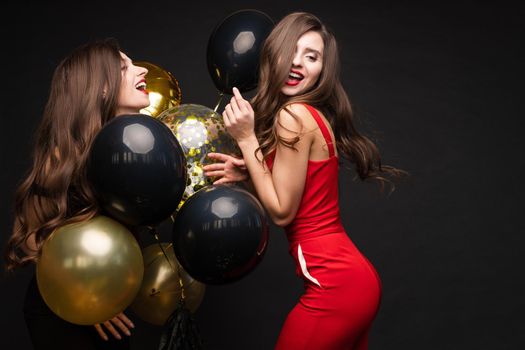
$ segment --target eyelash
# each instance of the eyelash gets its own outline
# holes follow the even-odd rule
[[[316,61],[316,57],[312,56],[305,56],[312,61]]]

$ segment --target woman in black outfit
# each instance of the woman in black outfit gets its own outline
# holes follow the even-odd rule
[[[140,109],[149,105],[149,99],[145,84],[146,69],[135,65],[119,48],[118,43],[112,39],[88,43],[77,48],[62,61],[55,70],[50,87],[50,94],[36,136],[33,153],[33,165],[16,190],[13,230],[6,249],[6,267],[8,271],[27,264],[36,262],[43,244],[53,230],[66,224],[88,220],[100,212],[86,178],[85,167],[90,147],[98,131],[109,121],[119,115],[139,113]],[[104,323],[91,326],[75,325],[60,318],[47,307],[39,292],[34,275],[28,286],[24,306],[24,315],[34,349],[129,349],[130,330],[135,326],[122,312]]]

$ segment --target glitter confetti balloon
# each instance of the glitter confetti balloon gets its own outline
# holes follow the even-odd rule
[[[205,106],[196,104],[181,104],[165,111],[157,117],[158,119],[166,124],[172,131],[181,145],[187,161],[187,185],[182,200],[179,205],[179,209],[185,201],[198,190],[206,186],[212,185],[214,179],[205,176],[202,167],[212,162],[205,157],[211,152],[216,152],[233,155],[240,157],[240,152],[234,140],[227,132],[225,128],[222,116]]]

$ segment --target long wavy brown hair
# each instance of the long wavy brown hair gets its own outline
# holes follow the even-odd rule
[[[6,247],[5,258],[7,271],[37,259],[41,246],[52,231],[62,225],[87,220],[96,215],[98,211],[95,198],[86,179],[85,169],[88,153],[95,136],[102,127],[115,116],[121,81],[121,58],[118,42],[112,38],[88,43],[76,49],[63,60],[55,70],[52,78],[48,100],[34,138],[33,159],[32,167],[19,184],[14,197],[14,222],[11,236]]]
[[[353,113],[350,101],[339,79],[340,67],[338,48],[334,36],[318,18],[310,13],[296,12],[286,16],[276,25],[265,41],[261,50],[258,91],[251,101],[255,114],[255,122],[256,134],[261,143],[260,149],[265,160],[279,143],[291,148],[299,141],[300,135],[291,139],[285,139],[278,136],[277,132],[278,114],[283,108],[293,116],[298,118],[287,106],[293,103],[307,103],[321,111],[330,123],[335,135],[337,149],[341,155],[355,165],[356,171],[361,180],[371,179],[378,181],[382,192],[386,181],[392,185],[391,192],[395,189],[394,183],[383,175],[398,177],[409,174],[403,170],[381,164],[381,159],[377,146],[367,137],[358,132],[353,123]],[[316,84],[308,91],[301,95],[290,97],[281,93],[281,89],[289,75],[297,42],[302,35],[310,31],[314,31],[320,34],[324,42],[323,63],[323,68]]]

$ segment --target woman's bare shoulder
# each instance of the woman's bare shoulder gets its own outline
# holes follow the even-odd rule
[[[280,126],[293,131],[301,133],[307,133],[312,131],[316,129],[317,125],[311,116],[310,112],[304,104],[298,103],[293,103],[287,105],[281,109],[278,115],[278,119]]]

